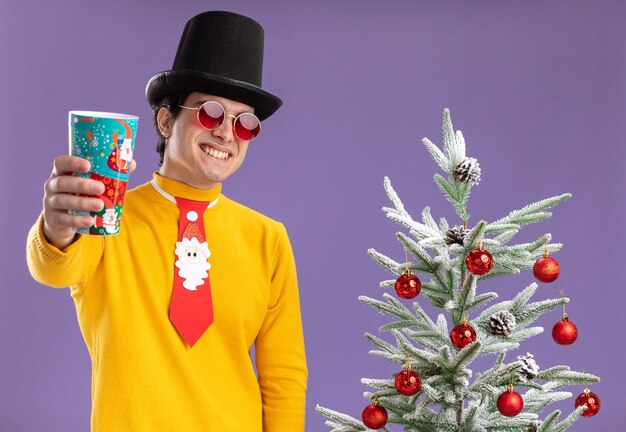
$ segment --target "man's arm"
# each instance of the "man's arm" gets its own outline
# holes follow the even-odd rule
[[[71,214],[71,210],[100,211],[104,204],[102,200],[93,196],[104,193],[104,185],[99,181],[72,176],[74,172],[89,172],[90,162],[81,158],[66,155],[57,157],[54,161],[52,173],[44,186],[43,212],[29,233],[27,243],[27,262],[32,276],[39,282],[56,287],[62,287],[79,283],[91,274],[101,257],[104,245],[103,239],[82,239],[80,235],[75,233],[75,228],[87,228],[93,224],[93,218],[89,216],[79,216]],[[90,246],[87,252],[81,244],[88,242]],[[131,172],[136,165],[131,164]]]
[[[263,432],[304,431],[306,382],[308,374],[307,370],[295,263],[291,247],[285,230],[283,226],[275,256],[269,307],[263,324],[257,337],[255,347],[256,361],[263,404]]]
[[[104,248],[104,237],[93,237],[77,235],[76,239],[69,245],[63,249],[59,249],[48,241],[44,233],[44,217],[42,213],[29,231],[26,248],[28,267],[33,278],[43,284],[57,288],[61,288],[79,284],[87,279],[92,274],[101,259]]]

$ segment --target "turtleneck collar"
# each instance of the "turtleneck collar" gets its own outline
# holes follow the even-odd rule
[[[167,178],[161,175],[157,172],[153,172],[153,182],[166,193],[174,197],[180,197],[186,199],[197,201],[213,202],[217,199],[221,192],[222,186],[221,184],[211,189],[199,189],[185,184],[178,181]],[[157,192],[161,192],[157,188]]]

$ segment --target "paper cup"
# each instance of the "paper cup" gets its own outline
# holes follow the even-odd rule
[[[94,223],[91,227],[75,229],[77,233],[91,235],[114,235],[118,233],[120,228],[124,199],[134,147],[138,121],[138,117],[129,115],[103,112],[81,111],[69,111],[69,151],[71,155],[80,157],[89,160],[91,164],[91,170],[86,173],[75,173],[76,176],[100,181],[106,186],[103,194],[96,197],[104,201],[103,209],[97,212],[73,211],[77,215],[91,215],[94,219]]]

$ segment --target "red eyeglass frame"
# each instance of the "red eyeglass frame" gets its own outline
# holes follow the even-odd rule
[[[261,131],[261,122],[253,113],[245,112],[235,116],[231,114],[226,114],[226,111],[222,104],[216,101],[207,101],[196,107],[192,107],[181,105],[177,105],[181,108],[193,110],[197,111],[197,118],[200,124],[205,128],[209,130],[214,130],[220,127],[223,123],[226,116],[233,118],[233,131],[238,138],[247,141],[251,141],[257,137]],[[209,104],[220,106],[222,113],[218,118],[211,115],[203,108]],[[217,122],[217,126],[211,127],[207,126],[201,118],[201,111],[213,121]],[[245,126],[241,118],[250,118],[250,115],[256,123],[255,127],[251,129]],[[244,132],[248,132],[249,136],[245,135]]]

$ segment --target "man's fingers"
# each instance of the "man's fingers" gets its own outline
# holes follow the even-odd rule
[[[92,211],[96,212],[102,210],[104,203],[101,199],[77,196],[68,194],[56,194],[49,197],[48,203],[51,208],[55,210],[73,210]]]
[[[48,219],[46,221],[47,227],[55,227],[68,231],[75,228],[88,228],[94,224],[94,218],[91,216],[80,216],[71,214],[64,211],[54,211],[48,215]]]
[[[79,157],[67,155],[56,157],[53,164],[53,168],[51,176],[59,176],[64,175],[71,174],[75,172],[79,172],[83,173],[88,172],[91,166],[90,162],[87,160]]]
[[[47,184],[47,189],[51,194],[64,193],[75,193],[89,195],[99,195],[104,193],[105,187],[100,181],[65,175],[55,177],[49,180]]]
[[[73,173],[84,173],[89,172],[91,164],[88,160],[74,156],[64,155],[55,158],[51,174],[44,187],[43,211],[44,217],[44,233],[47,240],[57,247],[63,248],[72,243],[76,236],[75,229],[80,228],[87,228],[93,225],[95,219],[91,216],[80,216],[71,214],[71,210],[86,211],[100,211],[104,205],[103,200],[93,196],[104,194],[105,187],[100,181],[74,176]]]
[[[132,158],[130,166],[129,171],[132,172],[136,169],[137,165],[136,161],[133,159]]]

